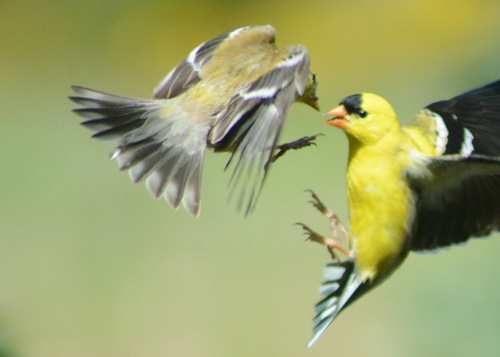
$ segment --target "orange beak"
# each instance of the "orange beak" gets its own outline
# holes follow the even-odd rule
[[[342,129],[346,129],[348,127],[349,123],[347,119],[345,118],[348,114],[344,106],[342,105],[341,105],[337,107],[326,113],[326,115],[330,115],[334,117],[324,122],[324,124],[334,126]]]

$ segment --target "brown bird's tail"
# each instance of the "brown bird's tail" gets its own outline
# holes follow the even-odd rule
[[[77,95],[69,98],[83,107],[73,111],[86,120],[81,124],[96,132],[92,137],[104,140],[117,141],[118,145],[111,153],[111,158],[118,161],[120,170],[128,170],[134,183],[145,180],[148,188],[156,199],[163,195],[173,208],[178,208],[181,201],[189,212],[195,217],[199,215],[202,167],[209,127],[199,125],[195,120],[182,111],[167,110],[169,99],[141,99],[118,96],[78,86],[71,87]]]

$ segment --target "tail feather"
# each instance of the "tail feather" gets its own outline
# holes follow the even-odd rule
[[[198,216],[200,204],[201,174],[209,126],[201,124],[181,110],[163,110],[171,104],[170,100],[158,99],[148,100],[118,96],[74,85],[73,90],[79,95],[69,98],[83,107],[73,111],[86,120],[81,123],[95,132],[93,137],[105,140],[113,140],[118,142],[118,146],[111,152],[111,159],[117,159],[120,170],[128,170],[134,183],[146,180],[147,187],[156,198],[163,196],[174,208],[178,208],[181,201],[189,212],[194,216]]]
[[[93,138],[97,138],[102,140],[111,141],[115,141],[120,139],[128,133],[143,126],[145,121],[144,119],[142,120],[137,120],[131,121],[121,125],[117,125],[108,129],[102,130],[97,132],[96,134],[92,135]],[[85,122],[81,124],[85,126]]]
[[[129,123],[129,122],[134,121],[138,122],[142,125],[145,121],[145,119],[140,118],[143,113],[139,112],[134,112],[126,114],[120,114],[110,117],[105,117],[104,119],[101,117],[94,117],[94,113],[90,113],[87,111],[81,111],[75,109],[74,112],[81,116],[90,119],[81,123],[82,125],[95,132],[106,130]],[[109,115],[100,111],[100,115]]]
[[[359,296],[359,289],[366,284],[362,282],[355,269],[354,262],[349,260],[341,263],[333,262],[327,263],[324,268],[324,275],[327,280],[322,283],[319,290],[321,294],[326,296],[316,304],[315,309],[317,314],[312,321],[316,324],[313,330],[313,336],[306,347],[311,347],[320,337],[326,329],[343,309]]]
[[[166,186],[169,179],[176,169],[177,162],[178,163],[180,159],[181,161],[180,165],[186,166],[184,162],[182,162],[186,160],[187,155],[183,156],[181,151],[177,148],[171,146],[168,151],[166,150],[162,153],[162,157],[152,171],[151,175],[147,178],[147,184],[148,188],[153,195],[157,198],[161,196],[164,191]],[[176,209],[178,205],[177,205],[172,204]]]
[[[162,143],[159,143],[151,141],[146,141],[136,145],[130,145],[129,147],[121,149],[117,149],[111,153],[111,158],[115,159],[116,158],[119,164],[119,170],[121,171],[130,169],[138,163],[144,160],[152,155],[157,152],[162,150]]]
[[[170,174],[168,186],[166,187],[165,194],[166,199],[168,200],[173,207],[178,207],[182,199],[182,201],[186,207],[196,207],[194,211],[199,212],[199,201],[191,202],[192,196],[185,195],[186,188],[191,176],[197,174],[197,169],[201,170],[202,156],[197,154],[198,155],[185,155],[180,158],[175,167]],[[199,190],[199,184],[190,189],[194,189]]]
[[[143,126],[146,120],[148,112],[159,107],[160,101],[156,101],[118,96],[78,86],[72,86],[72,89],[80,96],[73,96],[69,99],[84,107],[72,110],[81,117],[85,119],[81,124],[95,132],[93,137],[105,140],[118,140],[127,134]]]
[[[194,154],[190,154],[177,148],[172,147],[161,162],[154,170],[147,180],[147,185],[152,194],[157,198],[163,195],[172,206],[172,207],[177,208],[182,200],[190,177],[197,174],[197,170],[201,170],[203,157],[199,151]],[[199,190],[199,185],[196,185],[190,189],[195,189]],[[190,198],[184,197],[189,202]],[[194,203],[190,202],[191,207]]]
[[[116,95],[80,86],[71,86],[72,90],[79,96],[77,97],[69,97],[74,101],[80,104],[86,108],[118,107],[134,107],[141,106],[136,103],[145,100],[141,99]]]
[[[158,150],[140,161],[136,162],[133,166],[131,166],[129,170],[129,174],[131,178],[134,183],[138,183],[148,178],[150,174],[152,174],[162,159],[165,154],[165,150]],[[117,154],[116,158],[119,160],[121,154]]]
[[[200,208],[200,203],[201,181],[203,165],[205,151],[200,151],[197,158],[191,162],[189,173],[186,181],[183,202],[183,204],[189,212],[194,212],[195,216],[199,214]]]
[[[82,97],[69,97],[76,103],[83,106],[87,105],[89,107],[72,109],[73,111],[82,117],[88,119],[89,121],[93,119],[99,119],[99,121],[106,121],[102,118],[114,119],[116,117],[122,121],[121,116],[127,115],[134,120],[138,112],[144,112],[144,107],[140,103],[141,99],[137,99],[139,105],[135,106],[114,106],[108,101],[89,101]],[[130,118],[124,118],[124,122]]]

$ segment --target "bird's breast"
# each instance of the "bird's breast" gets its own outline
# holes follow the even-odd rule
[[[371,152],[358,152],[357,157],[351,157],[349,162],[347,182],[347,190],[349,206],[349,220],[351,237],[355,237],[351,244],[357,266],[364,279],[373,278],[385,272],[390,268],[392,263],[400,254],[403,248],[404,241],[413,212],[413,197],[406,180],[404,170],[397,157],[383,153]]]

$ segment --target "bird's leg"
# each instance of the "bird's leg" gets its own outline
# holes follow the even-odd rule
[[[348,242],[349,239],[349,234],[345,228],[340,221],[337,215],[334,213],[327,207],[322,202],[319,198],[312,190],[308,190],[312,197],[312,201],[310,201],[316,209],[317,209],[322,213],[330,220],[333,234],[334,238],[339,238],[339,230]]]
[[[298,223],[304,230],[309,240],[325,245],[332,257],[332,259],[340,261],[334,250],[335,248],[350,258],[351,252],[340,244],[337,240],[338,240],[340,236],[339,231],[349,241],[349,235],[347,231],[341,223],[337,215],[335,214],[323,204],[317,195],[313,191],[309,190],[312,197],[311,204],[330,220],[331,227],[333,235],[333,238],[327,238],[315,232],[307,226],[301,223]]]
[[[300,223],[296,223],[304,229],[306,235],[308,236],[307,239],[324,245],[326,246],[333,260],[341,261],[335,253],[334,249],[337,249],[347,256],[350,256],[350,251],[345,248],[332,238],[327,238],[322,236],[314,231],[304,224]]]
[[[287,151],[291,150],[295,150],[317,144],[313,141],[319,136],[325,135],[320,133],[315,135],[303,137],[299,139],[292,142],[282,144],[275,147],[280,150],[274,155],[273,155],[269,161],[266,165],[266,169],[269,163],[274,163],[278,158],[284,155]]]

